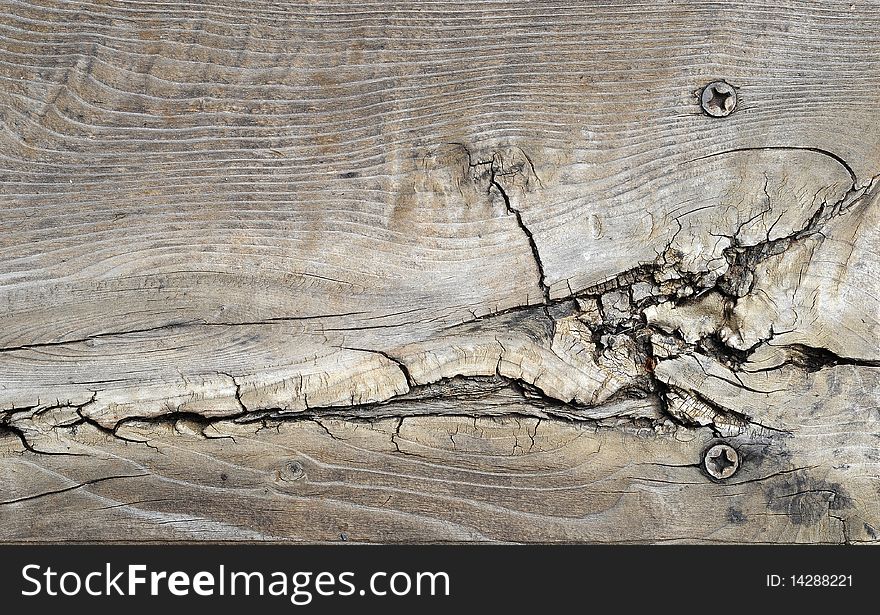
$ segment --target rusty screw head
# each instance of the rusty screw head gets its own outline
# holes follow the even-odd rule
[[[705,113],[713,117],[724,117],[732,113],[736,106],[737,102],[737,94],[733,86],[723,81],[717,81],[709,84],[703,89],[701,96],[701,105]]]
[[[738,453],[733,447],[723,443],[714,445],[707,450],[704,456],[703,463],[705,470],[713,477],[720,480],[729,478],[738,470],[740,463],[740,459]]]

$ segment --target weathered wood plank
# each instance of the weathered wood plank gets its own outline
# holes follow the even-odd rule
[[[880,78],[880,2],[649,2],[624,5],[554,1],[431,2],[203,2],[0,0],[0,426],[3,432],[0,540],[335,540],[340,534],[363,541],[874,541],[880,522],[876,455],[880,352],[880,183],[880,114],[873,103]],[[702,450],[720,436],[737,446],[744,463],[734,479],[714,483],[699,467]],[[699,108],[701,87],[720,78],[735,86],[738,106],[728,117],[709,117]]]

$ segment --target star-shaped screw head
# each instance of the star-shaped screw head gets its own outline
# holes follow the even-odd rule
[[[704,467],[708,474],[714,478],[721,480],[731,477],[739,468],[740,460],[738,453],[734,448],[726,444],[716,444],[707,450],[704,456]]]
[[[705,113],[713,117],[723,117],[732,113],[736,106],[737,102],[737,97],[736,90],[729,84],[723,81],[718,81],[708,84],[703,90],[701,96],[701,105]]]

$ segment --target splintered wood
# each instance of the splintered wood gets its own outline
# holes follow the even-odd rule
[[[351,541],[875,542],[880,524],[880,269],[876,246],[880,244],[880,4],[806,0],[787,7],[755,1],[614,4],[514,0],[450,3],[228,1],[183,4],[119,1],[0,2],[0,541],[234,540]],[[741,466],[732,477],[717,481],[704,471],[702,454],[719,440],[736,448]],[[734,88],[736,105],[730,115],[714,117],[701,108],[702,87],[721,80]]]

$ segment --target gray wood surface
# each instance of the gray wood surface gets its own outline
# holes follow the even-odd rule
[[[759,2],[268,2],[252,0],[189,2],[0,0],[0,541],[98,541],[263,540],[318,541],[875,542],[880,524],[880,262],[880,110],[880,2]],[[738,449],[743,466],[731,479],[716,482],[700,467],[705,448],[722,439]],[[720,78],[735,86],[738,102],[731,116],[712,118],[700,109],[701,87]]]

